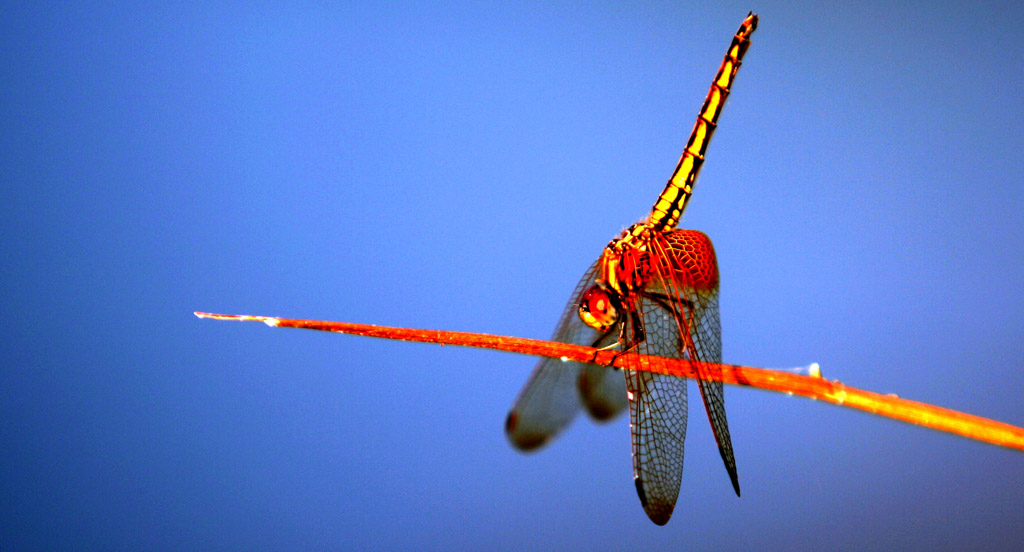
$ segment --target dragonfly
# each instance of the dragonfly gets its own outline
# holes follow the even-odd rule
[[[578,283],[553,335],[553,341],[694,361],[698,387],[722,458],[737,496],[741,493],[724,404],[723,383],[701,378],[701,363],[721,363],[721,330],[718,303],[720,278],[711,239],[697,230],[675,229],[688,202],[722,110],[759,19],[751,11],[740,26],[711,85],[686,146],[669,180],[645,221],[634,224],[610,242]],[[608,420],[629,406],[633,477],[639,499],[649,519],[660,526],[670,521],[680,490],[688,409],[686,379],[629,368],[619,369],[547,358],[539,362],[511,407],[504,429],[514,447],[526,451],[537,449],[552,439],[573,420],[582,405],[596,421]],[[637,354],[625,356],[634,366],[639,367]]]

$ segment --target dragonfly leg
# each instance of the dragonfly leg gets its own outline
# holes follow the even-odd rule
[[[608,350],[611,350],[619,346],[621,342],[621,331],[620,333],[620,340],[609,344],[603,347],[598,348],[598,350],[592,357],[590,363],[595,363],[597,359],[598,353]],[[600,343],[608,337],[612,330],[608,330],[600,335],[599,337],[592,342],[591,347],[597,348]],[[617,354],[613,359],[617,357]]]
[[[635,314],[629,314],[627,320],[619,322],[619,337],[617,342],[605,347],[601,348],[600,351],[610,350],[615,347],[620,347],[620,350],[616,351],[611,360],[612,363],[621,355],[633,351],[637,346],[645,341],[646,335],[641,317]],[[591,362],[596,361],[597,356],[596,352]],[[618,371],[620,368],[616,366],[610,367]],[[630,337],[629,332],[630,327],[632,330],[632,338]],[[609,334],[605,333],[599,341],[604,338]]]

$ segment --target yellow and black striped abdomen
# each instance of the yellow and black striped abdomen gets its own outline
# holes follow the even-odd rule
[[[743,22],[733,39],[709,91],[684,151],[673,174],[654,206],[648,221],[656,230],[673,229],[680,219],[692,192],[693,186],[704,160],[705,153],[743,57],[750,43],[749,38],[757,27],[758,17],[751,12]]]

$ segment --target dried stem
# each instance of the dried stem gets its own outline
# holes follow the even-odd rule
[[[856,409],[1005,447],[1024,450],[1024,429],[985,418],[900,398],[894,395],[883,395],[846,386],[839,382],[785,372],[737,365],[691,362],[682,360],[640,355],[638,369],[694,379],[697,375],[705,379],[798,395]],[[195,312],[198,317],[220,320],[257,321],[271,326],[299,328],[401,340],[485,348],[618,367],[636,366],[633,354],[540,340],[462,332],[400,328],[350,323],[242,315],[230,315]]]

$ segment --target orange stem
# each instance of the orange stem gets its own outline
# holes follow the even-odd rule
[[[940,407],[849,387],[837,381],[829,381],[822,378],[738,365],[690,362],[683,360],[641,355],[637,360],[634,353],[626,353],[548,341],[474,333],[437,330],[413,329],[350,323],[242,315],[231,315],[194,312],[197,317],[208,319],[263,322],[271,326],[299,328],[391,339],[484,348],[622,368],[634,365],[642,370],[682,377],[705,379],[804,396],[997,445],[1024,451],[1024,428]]]

